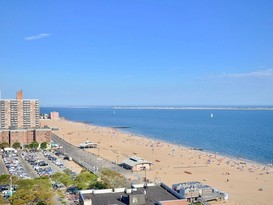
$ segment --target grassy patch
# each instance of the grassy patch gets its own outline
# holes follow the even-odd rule
[[[57,193],[60,198],[64,198],[65,196],[65,195],[61,190],[57,190]]]

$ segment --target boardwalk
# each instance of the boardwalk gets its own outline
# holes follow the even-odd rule
[[[128,183],[136,183],[140,182],[141,177],[136,173],[132,173],[131,171],[124,169],[108,160],[104,159],[84,150],[77,147],[65,141],[61,138],[54,134],[52,134],[52,140],[62,146],[64,154],[71,156],[73,160],[93,173],[98,174],[99,174],[103,167],[104,168],[108,168],[112,170],[116,171],[124,176],[128,181]]]

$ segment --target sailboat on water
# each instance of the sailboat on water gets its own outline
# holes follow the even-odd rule
[[[210,117],[213,118],[213,113],[211,113]]]

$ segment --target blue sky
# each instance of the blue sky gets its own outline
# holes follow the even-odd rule
[[[26,98],[39,98],[42,106],[129,105],[273,105],[273,0],[186,0],[172,1],[152,0],[145,1],[111,0],[107,1],[57,0],[39,1],[35,0],[17,1],[1,0],[0,5],[0,89],[2,93],[2,98],[14,98],[16,91],[22,89]]]

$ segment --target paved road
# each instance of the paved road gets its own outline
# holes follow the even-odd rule
[[[71,156],[73,160],[93,173],[98,174],[99,174],[103,167],[104,168],[108,168],[116,171],[124,176],[130,183],[134,182],[135,183],[139,183],[141,178],[137,173],[134,173],[119,166],[115,164],[114,164],[110,161],[97,156],[92,153],[86,151],[66,142],[66,141],[54,134],[52,134],[52,140],[62,146],[63,146],[63,149],[67,155]]]
[[[1,154],[0,157],[0,174],[8,174],[8,171],[5,165]]]

